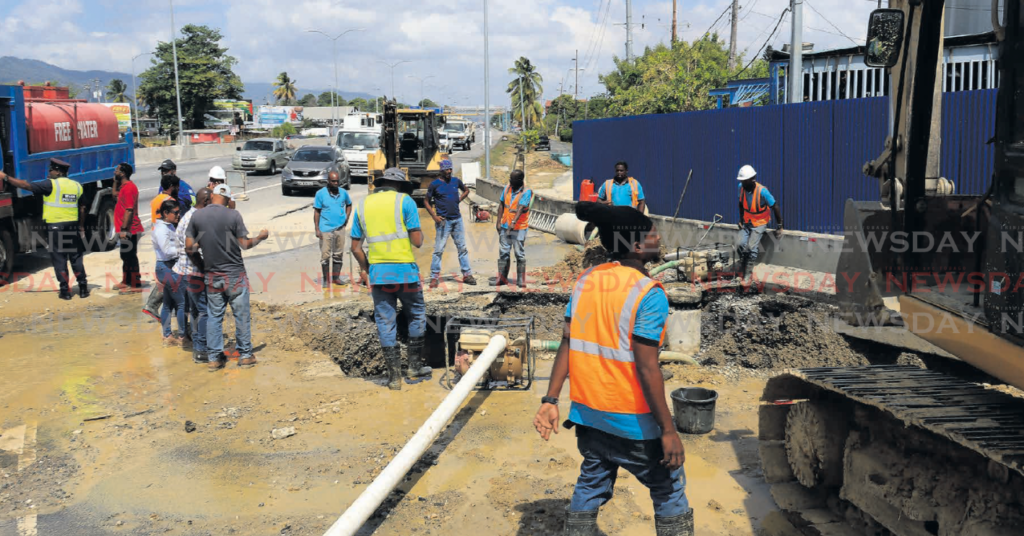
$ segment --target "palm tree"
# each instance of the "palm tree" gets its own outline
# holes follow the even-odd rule
[[[286,105],[294,102],[297,90],[294,80],[291,79],[286,72],[281,72],[273,84],[274,88],[273,94],[278,103]]]
[[[536,71],[535,67],[527,57],[520,57],[515,63],[513,68],[508,69],[508,73],[517,76],[509,84],[506,92],[511,96],[515,111],[514,115],[519,118],[525,129],[536,123],[539,118],[534,109],[534,104],[543,92],[542,84],[543,80],[542,75]],[[522,117],[520,102],[525,103],[526,117]]]
[[[127,87],[124,81],[117,79],[112,79],[106,87],[106,97],[109,101],[117,103],[123,103],[128,102],[128,98],[126,95]]]

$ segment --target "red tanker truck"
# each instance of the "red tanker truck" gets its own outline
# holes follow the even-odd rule
[[[45,86],[22,86],[0,85],[0,156],[4,173],[29,182],[47,178],[49,159],[55,157],[70,163],[69,178],[82,184],[88,209],[86,244],[92,250],[108,250],[116,245],[117,237],[114,225],[114,199],[112,193],[114,170],[121,162],[135,163],[131,130],[121,139],[115,114],[105,106],[69,98],[68,88]],[[46,247],[46,236],[42,220],[42,198],[24,190],[13,190],[0,183],[0,286],[11,280],[15,255]]]

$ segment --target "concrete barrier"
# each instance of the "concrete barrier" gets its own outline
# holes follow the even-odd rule
[[[761,242],[761,253],[757,262],[772,265],[826,273],[835,273],[844,241],[843,236],[786,230],[781,239],[776,239],[772,233],[766,233]],[[681,248],[694,247],[710,226],[710,222],[680,218],[676,220],[665,216],[651,215],[660,233],[662,242],[669,252]],[[554,220],[558,215],[575,211],[575,201],[536,196],[531,208],[530,227],[554,234]],[[722,222],[715,226],[704,240],[703,245],[723,244],[731,245],[736,242],[738,231],[735,223]],[[478,195],[494,202],[499,202],[503,185],[480,178],[476,187]],[[543,224],[549,217],[551,221],[550,228]]]
[[[135,149],[135,159],[137,165],[146,165],[157,164],[167,159],[177,162],[227,157],[232,156],[236,153],[236,148],[241,146],[245,142],[230,142],[232,143],[188,145]],[[290,140],[285,142],[294,149],[306,145],[327,146],[330,139],[326,137]]]

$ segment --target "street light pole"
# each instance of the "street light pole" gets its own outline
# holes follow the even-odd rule
[[[491,126],[490,121],[489,88],[489,48],[488,17],[487,0],[483,0],[483,20],[484,54],[484,100],[485,116],[484,120],[485,130],[485,179],[491,180],[490,171],[491,173],[490,152],[491,145],[490,134]]]
[[[389,63],[383,60],[377,60],[377,62],[388,66],[390,70],[391,82],[392,98],[396,100],[394,81],[394,68],[398,65],[405,63],[410,63],[410,60],[400,60],[393,63]]]
[[[337,129],[337,120],[336,116],[337,108],[336,98],[338,90],[337,46],[337,40],[348,33],[358,31],[365,31],[365,28],[355,28],[344,31],[333,37],[323,31],[315,29],[307,29],[306,31],[310,33],[317,33],[326,37],[332,41],[332,46],[334,69],[334,86],[332,90],[331,100],[332,104],[332,121],[331,138],[335,134],[334,129]]]
[[[178,68],[178,63],[176,51],[176,30],[174,22],[174,9],[173,0],[169,0],[170,8],[170,18],[172,33],[171,37],[174,66],[176,94],[178,127],[178,145],[181,145],[183,127],[181,107],[180,88]]]
[[[422,101],[425,100],[424,86],[424,82],[429,79],[436,76],[432,75],[425,77],[419,77],[411,75],[408,75],[409,78],[415,79],[419,81],[421,86],[421,100],[419,104],[422,106]]]
[[[380,93],[382,89],[379,87],[374,87],[375,95],[375,114],[379,114],[379,107]]]
[[[141,135],[140,132],[141,132],[139,120],[139,110],[137,94],[138,93],[134,66],[134,61],[141,56],[154,54],[151,52],[147,52],[132,57],[132,67],[133,89],[133,98],[135,107],[136,139]]]

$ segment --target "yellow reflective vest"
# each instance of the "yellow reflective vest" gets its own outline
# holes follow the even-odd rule
[[[47,223],[54,223],[77,222],[79,213],[78,207],[80,198],[83,194],[82,184],[65,177],[51,179],[52,187],[51,193],[43,198],[43,220]]]
[[[358,214],[368,248],[368,260],[370,264],[395,263],[411,263],[415,262],[408,231],[404,222],[402,207],[406,195],[392,190],[375,192],[367,196],[360,204]]]

